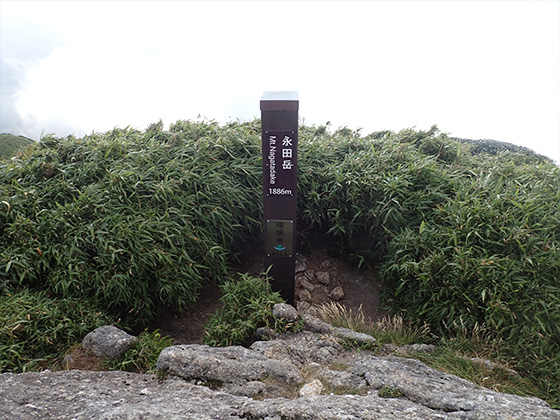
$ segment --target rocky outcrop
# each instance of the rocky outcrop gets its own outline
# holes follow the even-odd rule
[[[301,383],[303,379],[298,369],[291,363],[272,359],[252,350],[237,346],[222,348],[214,348],[203,345],[194,344],[168,347],[162,351],[158,360],[158,368],[190,381],[196,384],[206,385],[214,389],[238,395],[261,396],[270,396],[280,394],[279,390],[285,386],[293,386]]]
[[[24,420],[38,419],[115,420],[133,420],[148,419],[152,420],[193,419],[201,420],[240,419],[236,412],[248,399],[213,391],[206,387],[192,385],[180,379],[172,378],[162,381],[151,375],[144,375],[122,372],[99,372],[70,370],[70,371],[11,374],[7,373],[0,375],[0,418]]]
[[[237,347],[213,348],[202,345],[182,345],[169,347],[160,354],[158,366],[167,378],[121,372],[62,371],[0,375],[0,418],[29,419],[105,419],[118,420],[163,419],[328,420],[333,419],[355,420],[362,419],[391,420],[395,419],[428,420],[434,419],[495,420],[560,420],[560,413],[539,399],[499,393],[478,386],[452,375],[435,370],[416,360],[394,356],[381,357],[366,348],[376,341],[371,337],[335,328],[305,314],[302,318],[305,331],[280,335],[266,341],[257,341],[249,348]],[[283,314],[295,322],[300,315],[287,306],[274,308],[276,315]],[[423,347],[416,350],[430,351]]]
[[[457,384],[457,378],[441,378],[447,385],[448,390],[442,393],[441,387],[431,390],[430,383],[414,382],[423,387],[407,395],[410,389],[404,386],[404,397],[396,398],[383,397],[381,391],[371,389],[363,395],[355,394],[337,395],[333,394],[308,396],[297,398],[274,398],[261,401],[242,396],[237,396],[204,386],[192,384],[177,377],[160,380],[154,376],[120,372],[71,371],[14,374],[6,373],[0,375],[0,419],[29,420],[33,419],[120,420],[160,419],[164,420],[282,420],[332,420],[336,419],[353,420],[436,420],[468,419],[475,420],[510,420],[514,419],[559,420],[560,415],[540,400],[484,391],[479,392],[465,384],[459,384],[460,391],[452,391]],[[425,405],[428,399],[437,403],[440,408]],[[418,394],[426,394],[425,398],[418,398]],[[401,386],[407,380],[403,376]],[[452,395],[451,400],[445,395]]]

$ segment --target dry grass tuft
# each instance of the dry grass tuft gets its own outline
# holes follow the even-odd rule
[[[365,315],[361,306],[356,311],[336,302],[330,302],[321,305],[317,308],[316,313],[317,317],[335,326],[347,328],[356,331],[372,335],[383,344],[390,344],[401,345],[417,343],[426,340],[430,334],[429,327],[425,324],[420,327],[413,326],[406,323],[402,316],[385,316],[378,320],[374,321]]]

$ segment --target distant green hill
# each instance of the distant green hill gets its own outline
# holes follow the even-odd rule
[[[470,154],[475,155],[483,154],[490,155],[497,155],[502,152],[510,152],[527,155],[536,159],[553,163],[553,160],[546,156],[537,153],[526,147],[515,145],[515,144],[488,139],[481,139],[477,140],[457,138],[452,137],[449,139],[470,145]]]
[[[14,154],[16,150],[21,149],[33,143],[34,141],[28,138],[22,136],[18,136],[10,134],[2,133],[0,136],[0,158],[9,158]]]

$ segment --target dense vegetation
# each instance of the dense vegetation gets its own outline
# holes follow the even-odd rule
[[[346,127],[331,133],[327,126],[302,126],[299,133],[298,224],[300,246],[304,247],[310,234],[327,237],[333,249],[362,266],[376,267],[385,286],[385,303],[412,322],[427,323],[440,338],[483,327],[491,340],[503,342],[497,355],[539,383],[544,397],[559,405],[560,354],[560,169],[546,158],[513,146],[496,148],[496,144],[453,140],[434,127],[427,131],[378,132],[365,136]],[[227,284],[234,276],[230,265],[246,244],[259,243],[262,231],[260,121],[222,125],[211,122],[178,121],[165,132],[161,123],[153,124],[144,132],[127,128],[81,138],[46,138],[11,160],[0,161],[0,281],[4,302],[39,291],[42,299],[71,300],[87,306],[93,313],[118,319],[126,328],[145,328],[165,307],[180,311],[194,302],[205,283]],[[0,352],[13,338],[14,324],[0,324]],[[70,310],[66,317],[76,323],[82,317]],[[2,369],[18,370],[18,366],[8,365]]]
[[[0,158],[8,158],[12,156],[16,151],[22,149],[31,144],[35,142],[32,140],[22,136],[16,136],[11,134],[3,133],[0,136]]]
[[[220,286],[222,293],[220,311],[211,317],[205,327],[206,335],[204,339],[205,344],[213,346],[250,345],[258,327],[267,327],[273,329],[277,326],[273,323],[272,310],[274,304],[283,302],[280,293],[272,291],[269,282],[262,279],[244,274],[238,279],[227,281]]]

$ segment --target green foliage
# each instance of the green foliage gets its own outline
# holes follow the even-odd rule
[[[454,337],[458,324],[470,329],[483,325],[503,344],[501,355],[515,360],[514,367],[537,383],[548,400],[560,405],[560,285],[560,169],[549,160],[523,148],[490,141],[476,142],[450,138],[435,126],[426,131],[407,129],[397,133],[382,131],[365,136],[346,127],[334,130],[327,126],[299,128],[298,239],[305,245],[307,236],[318,234],[327,244],[360,265],[376,267],[385,286],[385,303],[413,325],[428,324],[431,331],[443,337]],[[0,288],[4,297],[30,289],[64,302],[80,301],[92,308],[101,307],[129,327],[142,328],[156,318],[164,307],[182,311],[195,301],[204,284],[219,283],[233,276],[229,264],[242,250],[244,244],[262,241],[262,175],[260,120],[219,125],[211,121],[177,121],[165,132],[161,120],[142,132],[127,127],[79,139],[46,137],[9,160],[0,160]],[[215,317],[208,340],[216,345],[245,342],[259,324],[267,324],[269,313],[243,309],[257,304],[248,297],[270,296],[243,277],[237,286],[228,281],[223,313]]]
[[[547,398],[547,394],[542,392],[536,382],[525,378],[508,368],[506,358],[499,355],[504,346],[503,342],[499,340],[495,342],[489,337],[465,337],[460,335],[450,340],[441,340],[434,352],[417,352],[413,357],[436,369],[458,376],[476,384],[496,391],[531,397]],[[490,364],[483,363],[480,358],[481,354],[488,355]],[[489,358],[497,360],[497,362],[490,362]]]
[[[94,306],[105,308],[129,326],[143,327],[156,317],[163,306],[181,310],[194,302],[203,285],[208,282],[219,282],[227,274],[229,261],[241,248],[243,243],[260,235],[261,193],[255,193],[261,182],[259,138],[253,135],[251,125],[231,124],[225,129],[211,123],[177,122],[170,132],[163,132],[157,124],[144,133],[129,129],[116,129],[103,135],[93,134],[83,139],[68,138],[64,139],[46,138],[25,158],[0,164],[0,284],[8,290],[30,287],[44,289],[61,298],[87,297]]]
[[[275,334],[283,334],[289,331],[294,332],[302,331],[305,327],[305,322],[300,316],[297,320],[293,321],[289,321],[285,319],[281,318],[274,318],[274,324],[269,326],[273,330]]]
[[[405,130],[398,134],[390,135],[386,133],[380,138],[375,134],[370,137],[361,137],[356,133],[339,137],[324,135],[300,141],[298,192],[300,228],[304,231],[315,229],[330,236],[341,252],[363,264],[374,264],[384,256],[391,238],[408,226],[418,227],[431,213],[434,207],[448,200],[451,187],[449,177],[441,171],[438,158],[433,150],[423,151],[417,146],[432,141],[447,145],[440,147],[445,150],[454,148],[444,135],[432,136],[428,133]]]
[[[213,316],[205,326],[206,334],[204,341],[206,345],[219,346],[242,345],[250,343],[258,327],[265,327],[274,328],[275,324],[272,315],[273,304],[284,302],[278,292],[272,292],[268,280],[243,274],[239,280],[230,280],[220,286],[223,294],[221,300],[222,306],[218,313]]]
[[[364,342],[348,338],[344,338],[339,340],[342,347],[348,350],[363,351],[367,350],[375,352],[379,350],[382,345],[376,342],[375,343],[371,342]]]
[[[399,388],[395,387],[382,386],[378,391],[378,396],[381,398],[401,398],[405,396],[404,392]]]
[[[418,228],[407,227],[392,240],[380,272],[387,286],[388,300],[394,309],[404,311],[410,319],[426,321],[434,331],[444,335],[453,334],[454,325],[463,325],[469,330],[481,324],[503,339],[523,370],[541,382],[553,398],[559,399],[558,389],[553,390],[552,383],[560,383],[560,286],[557,281],[560,276],[560,170],[552,165],[535,166],[510,163],[495,158],[477,162],[473,160],[470,168],[452,168],[454,190],[453,199],[436,207],[431,216]]]
[[[536,153],[528,148],[505,142],[501,142],[494,140],[490,140],[486,139],[482,140],[458,139],[453,139],[468,146],[469,153],[473,155],[499,155],[497,154],[507,155],[511,158],[522,161],[527,164],[531,163],[536,164],[547,162],[552,163],[551,159],[545,156]]]
[[[379,344],[391,344],[400,346],[422,342],[427,340],[429,336],[429,328],[425,324],[421,327],[406,324],[401,316],[386,316],[380,319],[373,321],[365,316],[361,308],[354,312],[351,308],[348,308],[338,303],[332,302],[319,306],[316,311],[316,316],[333,326],[346,328],[373,336]]]
[[[0,136],[0,159],[5,158],[9,158],[14,155],[15,151],[21,150],[30,145],[34,143],[34,141],[22,136],[18,136],[10,134],[2,133]]]
[[[88,332],[108,322],[108,318],[101,312],[93,310],[90,306],[79,300],[73,299],[59,299],[50,297],[42,292],[34,292],[24,289],[16,293],[0,295],[0,372],[8,371],[21,372],[48,366],[53,363],[58,356],[63,353],[76,342],[81,340]]]
[[[139,334],[138,338],[134,345],[119,358],[110,358],[106,360],[106,367],[111,370],[119,370],[130,371],[140,373],[153,373],[157,372],[157,361],[162,350],[172,345],[172,340],[167,336],[162,336],[161,331],[157,330],[150,332],[146,330]]]
[[[379,273],[385,285],[385,302],[394,312],[404,314],[409,322],[420,325],[427,323],[432,331],[443,336],[455,336],[455,325],[466,325],[468,329],[483,324],[504,341],[504,347],[517,362],[516,368],[539,383],[548,401],[560,401],[560,397],[552,384],[560,382],[559,345],[560,329],[560,229],[560,170],[550,161],[522,148],[483,143],[497,147],[484,153],[467,141],[449,138],[433,127],[425,132],[406,129],[398,133],[383,132],[364,137],[346,130],[333,137],[324,130],[305,130],[300,131],[299,226],[304,236],[312,229],[327,235],[343,255],[369,266],[381,265]]]

